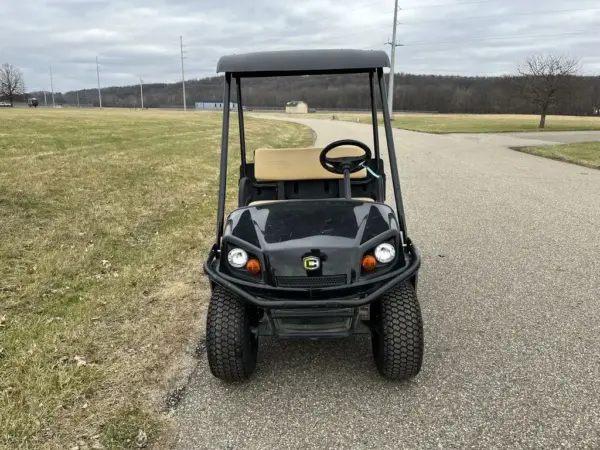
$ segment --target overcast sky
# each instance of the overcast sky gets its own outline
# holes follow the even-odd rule
[[[96,86],[96,55],[100,62],[101,86],[136,84],[142,75],[144,82],[173,82],[181,79],[179,36],[183,36],[186,79],[215,75],[216,60],[224,54],[263,50],[309,48],[338,48],[391,49],[385,43],[391,36],[394,0],[60,0],[0,0],[0,62],[9,62],[23,70],[29,90],[50,89],[49,65],[52,66],[55,92]],[[534,51],[566,53],[580,58],[585,73],[600,75],[600,2],[592,0],[400,0],[398,39],[405,46],[397,48],[396,72],[474,75],[490,75],[512,72],[527,53]]]

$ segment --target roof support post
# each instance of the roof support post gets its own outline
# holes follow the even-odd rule
[[[220,167],[220,180],[219,185],[217,223],[216,246],[220,248],[220,242],[222,237],[223,231],[226,195],[226,189],[228,162],[228,139],[229,123],[230,101],[231,76],[230,72],[225,74],[224,99],[224,103],[222,129],[221,152]]]
[[[373,134],[373,140],[374,144],[375,156],[377,163],[377,173],[381,172],[380,161],[380,151],[378,131],[377,116],[376,101],[376,97],[374,83],[374,73],[372,70],[369,74],[370,97],[371,105],[372,120]]]
[[[240,150],[241,156],[240,177],[242,178],[246,176],[246,156],[245,135],[243,113],[242,101],[241,80],[240,75],[235,77],[236,82],[237,98],[237,103],[239,128]]]
[[[379,87],[383,112],[383,119],[386,135],[386,139],[392,177],[394,194],[398,218],[402,231],[407,234],[404,209],[403,204],[396,156],[393,137],[393,132],[390,120],[390,114],[386,100],[386,93],[385,84],[383,80],[383,68],[378,68],[377,70]]]

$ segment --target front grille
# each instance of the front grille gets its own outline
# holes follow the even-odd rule
[[[347,277],[344,273],[340,275],[320,276],[307,277],[309,276],[282,276],[276,277],[277,286],[288,287],[296,287],[300,288],[307,287],[314,287],[333,286],[346,284]]]

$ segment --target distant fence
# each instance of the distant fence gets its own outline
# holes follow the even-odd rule
[[[80,105],[74,104],[67,104],[69,103],[59,104],[58,103],[53,107],[58,108],[94,108],[94,104],[87,104],[81,103]],[[40,108],[53,108],[51,101],[46,104],[42,100],[37,107]],[[30,107],[28,103],[20,102],[15,102],[13,107],[20,107],[18,108],[26,107]],[[34,108],[33,106],[30,108]]]
[[[370,113],[371,109],[349,108],[309,108],[309,112],[324,113]],[[285,112],[285,106],[244,106],[244,111],[261,112]],[[55,108],[95,108],[99,107],[91,103],[82,103],[78,104],[68,103],[55,104]],[[183,106],[162,105],[158,107],[145,107],[144,109],[183,111]],[[400,110],[394,110],[394,113],[417,114],[441,114],[437,111]],[[124,105],[120,106],[111,105],[106,108],[137,109],[142,109],[138,106]],[[192,103],[191,105],[187,105],[187,111],[207,111],[200,109],[196,109]],[[53,108],[51,101],[46,105],[43,101],[39,103],[38,107],[44,107]],[[14,107],[28,107],[28,103],[15,102]],[[382,113],[381,108],[376,111]],[[217,109],[212,111],[223,111]]]
[[[317,112],[322,113],[370,113],[372,109],[346,108],[309,108],[309,111]],[[270,112],[275,111],[281,111],[285,112],[285,107],[263,107],[247,106],[245,110]],[[429,111],[407,110],[394,110],[393,113],[421,114],[440,114],[439,111]],[[382,113],[382,109],[377,109],[377,113]]]

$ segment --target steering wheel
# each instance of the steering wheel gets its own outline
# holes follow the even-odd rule
[[[369,147],[362,142],[351,139],[342,139],[329,144],[320,152],[320,163],[324,169],[330,172],[338,174],[344,174],[347,169],[351,174],[362,170],[362,165],[371,159],[372,153]],[[364,155],[358,156],[328,157],[327,155],[332,149],[345,145],[349,145],[361,148],[364,152]]]

